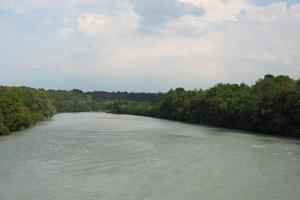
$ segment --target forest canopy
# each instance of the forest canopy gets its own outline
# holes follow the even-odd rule
[[[6,134],[26,128],[42,120],[51,118],[55,113],[70,112],[103,111],[114,113],[120,113],[149,116],[174,120],[186,122],[204,124],[228,128],[240,129],[252,131],[268,133],[274,135],[300,137],[300,80],[295,80],[287,76],[279,75],[281,76],[266,75],[263,79],[259,79],[255,84],[251,86],[244,84],[228,84],[220,83],[206,90],[201,89],[195,90],[186,90],[182,88],[171,89],[167,94],[159,93],[138,93],[116,92],[85,92],[75,89],[69,91],[65,90],[52,90],[36,89],[25,87],[0,87],[0,134]]]
[[[300,137],[300,80],[294,80],[287,76],[280,76],[266,75],[263,79],[259,79],[254,85],[250,86],[243,84],[226,84],[220,83],[206,90],[186,90],[182,88],[171,89],[159,103],[153,103],[143,104],[114,102],[111,106],[111,112],[116,113],[122,113],[143,115],[194,123],[204,124],[228,128],[240,129],[252,131],[262,132],[275,135],[296,137]]]
[[[39,121],[51,118],[55,114],[56,110],[51,101],[46,91],[23,87],[1,87],[0,90],[0,134],[8,134],[9,132],[16,131],[26,128],[34,124]]]
[[[112,102],[114,100],[135,102],[136,101],[141,102],[145,101],[150,102],[156,102],[162,99],[162,93],[154,94],[156,93],[138,93],[116,92],[84,92],[78,89],[69,90],[52,90],[36,89],[25,87],[0,87],[0,135],[8,134],[14,131],[18,131],[28,127],[40,121],[51,118],[55,113],[72,112],[104,111]]]

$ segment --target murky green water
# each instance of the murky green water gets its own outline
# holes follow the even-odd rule
[[[143,117],[123,115],[115,115],[100,113],[81,113],[77,114],[59,114],[53,120],[41,123],[33,128],[8,136],[0,137],[0,200],[7,200],[163,200],[300,200],[300,144],[296,141],[284,139],[253,135],[236,131],[180,123]]]

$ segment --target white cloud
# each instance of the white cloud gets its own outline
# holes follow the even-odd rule
[[[86,36],[90,37],[94,37],[100,34],[101,36],[105,35],[108,37],[112,37],[112,36],[129,34],[133,32],[138,28],[139,22],[139,17],[128,2],[121,2],[123,3],[118,3],[112,12],[105,10],[106,9],[96,12],[85,12],[81,13],[76,10],[73,5],[67,8],[67,14],[65,17],[65,26],[58,29],[59,32],[64,32],[64,30],[70,30],[68,29],[76,30],[82,33]],[[103,3],[106,1],[100,1]]]
[[[59,0],[0,0],[0,7],[7,9],[9,9],[14,11],[17,13],[25,13],[38,10],[41,9],[50,8],[55,6],[59,4],[59,5],[63,4],[63,2]]]
[[[289,6],[284,3],[280,3],[267,6],[256,6],[248,4],[244,4],[241,15],[239,6],[227,15],[220,17],[211,17],[209,21],[206,15],[201,16],[187,15],[183,16],[178,19],[170,21],[160,33],[156,35],[145,35],[131,28],[132,32],[124,34],[120,37],[107,37],[101,40],[102,48],[106,48],[105,55],[101,49],[93,59],[93,66],[91,71],[99,73],[118,74],[127,74],[129,71],[139,73],[151,73],[151,69],[155,69],[171,79],[177,80],[184,79],[190,75],[187,79],[191,79],[197,81],[198,79],[210,81],[216,80],[223,81],[241,81],[254,80],[262,76],[267,73],[286,74],[300,76],[300,40],[298,36],[300,33],[300,27],[296,24],[300,24],[299,11],[299,5]],[[235,6],[228,6],[235,8]]]
[[[60,37],[66,37],[70,34],[74,32],[74,30],[72,28],[68,27],[63,27],[58,29],[58,33]]]
[[[236,19],[237,15],[247,6],[246,0],[179,0],[179,2],[191,4],[204,9],[204,16],[202,17],[205,21],[209,23],[214,22],[218,22],[226,20],[230,21],[234,21],[238,20]]]
[[[78,20],[78,29],[82,32],[88,36],[95,36],[97,33],[102,31],[108,27],[111,22],[111,20],[109,16],[107,15],[103,15],[95,13],[86,13],[88,14],[83,14]]]
[[[90,1],[77,0],[68,4],[63,17],[64,21],[63,25],[57,29],[60,43],[56,45],[59,50],[59,58],[49,58],[50,62],[54,62],[57,69],[62,70],[68,74],[74,73],[97,76],[116,77],[131,80],[137,80],[141,77],[140,83],[144,84],[153,81],[160,83],[175,83],[172,87],[180,85],[185,86],[201,87],[200,82],[213,83],[221,81],[231,82],[255,80],[267,73],[292,75],[296,77],[300,77],[300,4],[287,5],[286,3],[276,3],[266,6],[251,5],[247,0],[178,0],[178,2],[191,5],[204,11],[204,15],[187,14],[171,20],[163,27],[154,34],[142,33],[139,28],[140,23],[143,18],[136,13],[131,4],[126,1],[121,1],[108,9],[105,1],[90,0]],[[97,9],[80,9],[81,5],[98,4]]]

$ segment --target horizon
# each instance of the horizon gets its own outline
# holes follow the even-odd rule
[[[173,88],[170,88],[165,91],[140,91],[120,90],[105,90],[101,89],[91,90],[84,90],[80,88],[41,88],[32,86],[22,85],[0,85],[0,87],[21,87],[37,89],[43,89],[47,91],[49,90],[60,91],[66,91],[79,90],[85,93],[94,92],[99,92],[116,93],[120,92],[121,93],[126,93],[124,92],[131,93],[146,93],[150,94],[151,93],[155,94],[162,93],[164,94],[173,89],[179,88],[183,88],[184,89],[187,91],[189,90],[190,91],[203,89],[206,90],[214,87],[218,84],[239,84],[237,85],[245,84],[250,87],[255,84],[258,80],[263,79],[266,75],[279,76],[287,76],[294,79],[295,81],[300,80],[300,77],[296,78],[291,77],[287,75],[282,74],[278,75],[270,74],[265,74],[264,76],[256,79],[253,83],[249,84],[248,84],[244,82],[237,83],[231,82],[233,83],[225,82],[219,82],[214,84],[210,86],[205,88],[204,87],[200,87],[189,89],[191,88],[186,88],[178,86]]]
[[[188,90],[199,89],[206,89],[218,83],[245,83],[250,86],[257,80],[267,74],[280,75],[286,75],[298,80],[300,76],[300,2],[296,0],[260,0],[154,0],[150,1],[144,0],[46,0],[42,1],[36,0],[0,0],[0,61],[0,85],[26,86],[36,88],[70,90],[77,88],[83,91],[95,91],[166,92],[170,89],[181,87]]]

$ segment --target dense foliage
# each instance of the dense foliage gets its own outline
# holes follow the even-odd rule
[[[91,96],[93,99],[98,100],[119,100],[137,102],[157,102],[161,100],[163,98],[164,94],[162,93],[147,93],[141,92],[143,93],[123,92],[111,92],[99,91],[95,91],[93,92],[88,92],[87,94]]]
[[[150,115],[149,112],[152,111],[155,105],[154,103],[148,102],[130,102],[118,100],[119,101],[113,101],[107,104],[105,108],[106,111],[109,112],[117,114],[121,114],[123,113],[137,115]]]
[[[50,97],[53,101],[53,103],[59,113],[66,112],[79,112],[94,111],[98,111],[103,110],[105,106],[104,107],[105,103],[102,101],[98,101],[94,100],[91,96],[78,89],[74,89],[70,91],[62,90],[49,90],[47,91]]]
[[[152,104],[144,104],[116,102],[112,104],[113,108],[110,112],[144,115],[182,121],[196,123],[200,123],[217,126],[263,132],[271,134],[285,136],[300,137],[300,80],[296,81],[287,76],[279,76],[267,75],[262,79],[258,80],[253,86],[248,86],[244,84],[219,84],[207,90],[201,90],[187,91],[182,88],[178,88],[174,90],[170,90],[166,95],[163,100],[158,103]]]
[[[138,101],[157,101],[161,98],[162,94],[142,93],[135,93],[119,92],[115,93],[111,92],[93,92],[89,93],[76,89],[70,91],[62,90],[50,90],[46,91],[41,89],[36,89],[24,87],[0,87],[0,135],[8,134],[13,131],[17,131],[30,126],[35,123],[45,119],[51,118],[56,112],[60,113],[65,112],[76,112],[99,111],[103,111],[107,108],[112,109],[114,105],[110,99],[119,101],[130,100],[131,102]],[[147,103],[141,103],[137,105],[138,108],[136,114],[141,114],[142,105]]]
[[[20,87],[1,87],[0,90],[0,134],[7,134],[12,131],[17,131],[26,128],[35,123],[42,120],[47,119],[52,117],[56,111],[50,100],[46,91],[42,90],[38,90],[30,88]]]
[[[199,90],[187,91],[182,88],[172,89],[166,94],[138,93],[116,92],[118,93],[102,92],[86,92],[76,89],[70,91],[60,90],[47,90],[22,87],[0,87],[0,135],[25,128],[39,121],[50,118],[57,112],[72,112],[95,111],[105,110],[108,112],[151,116],[187,122],[208,124],[222,127],[248,130],[268,133],[276,135],[287,136],[300,137],[300,80],[294,80],[287,76],[280,76],[266,75],[263,79],[259,79],[254,85],[250,86],[243,84],[218,84],[213,87],[206,90]]]

